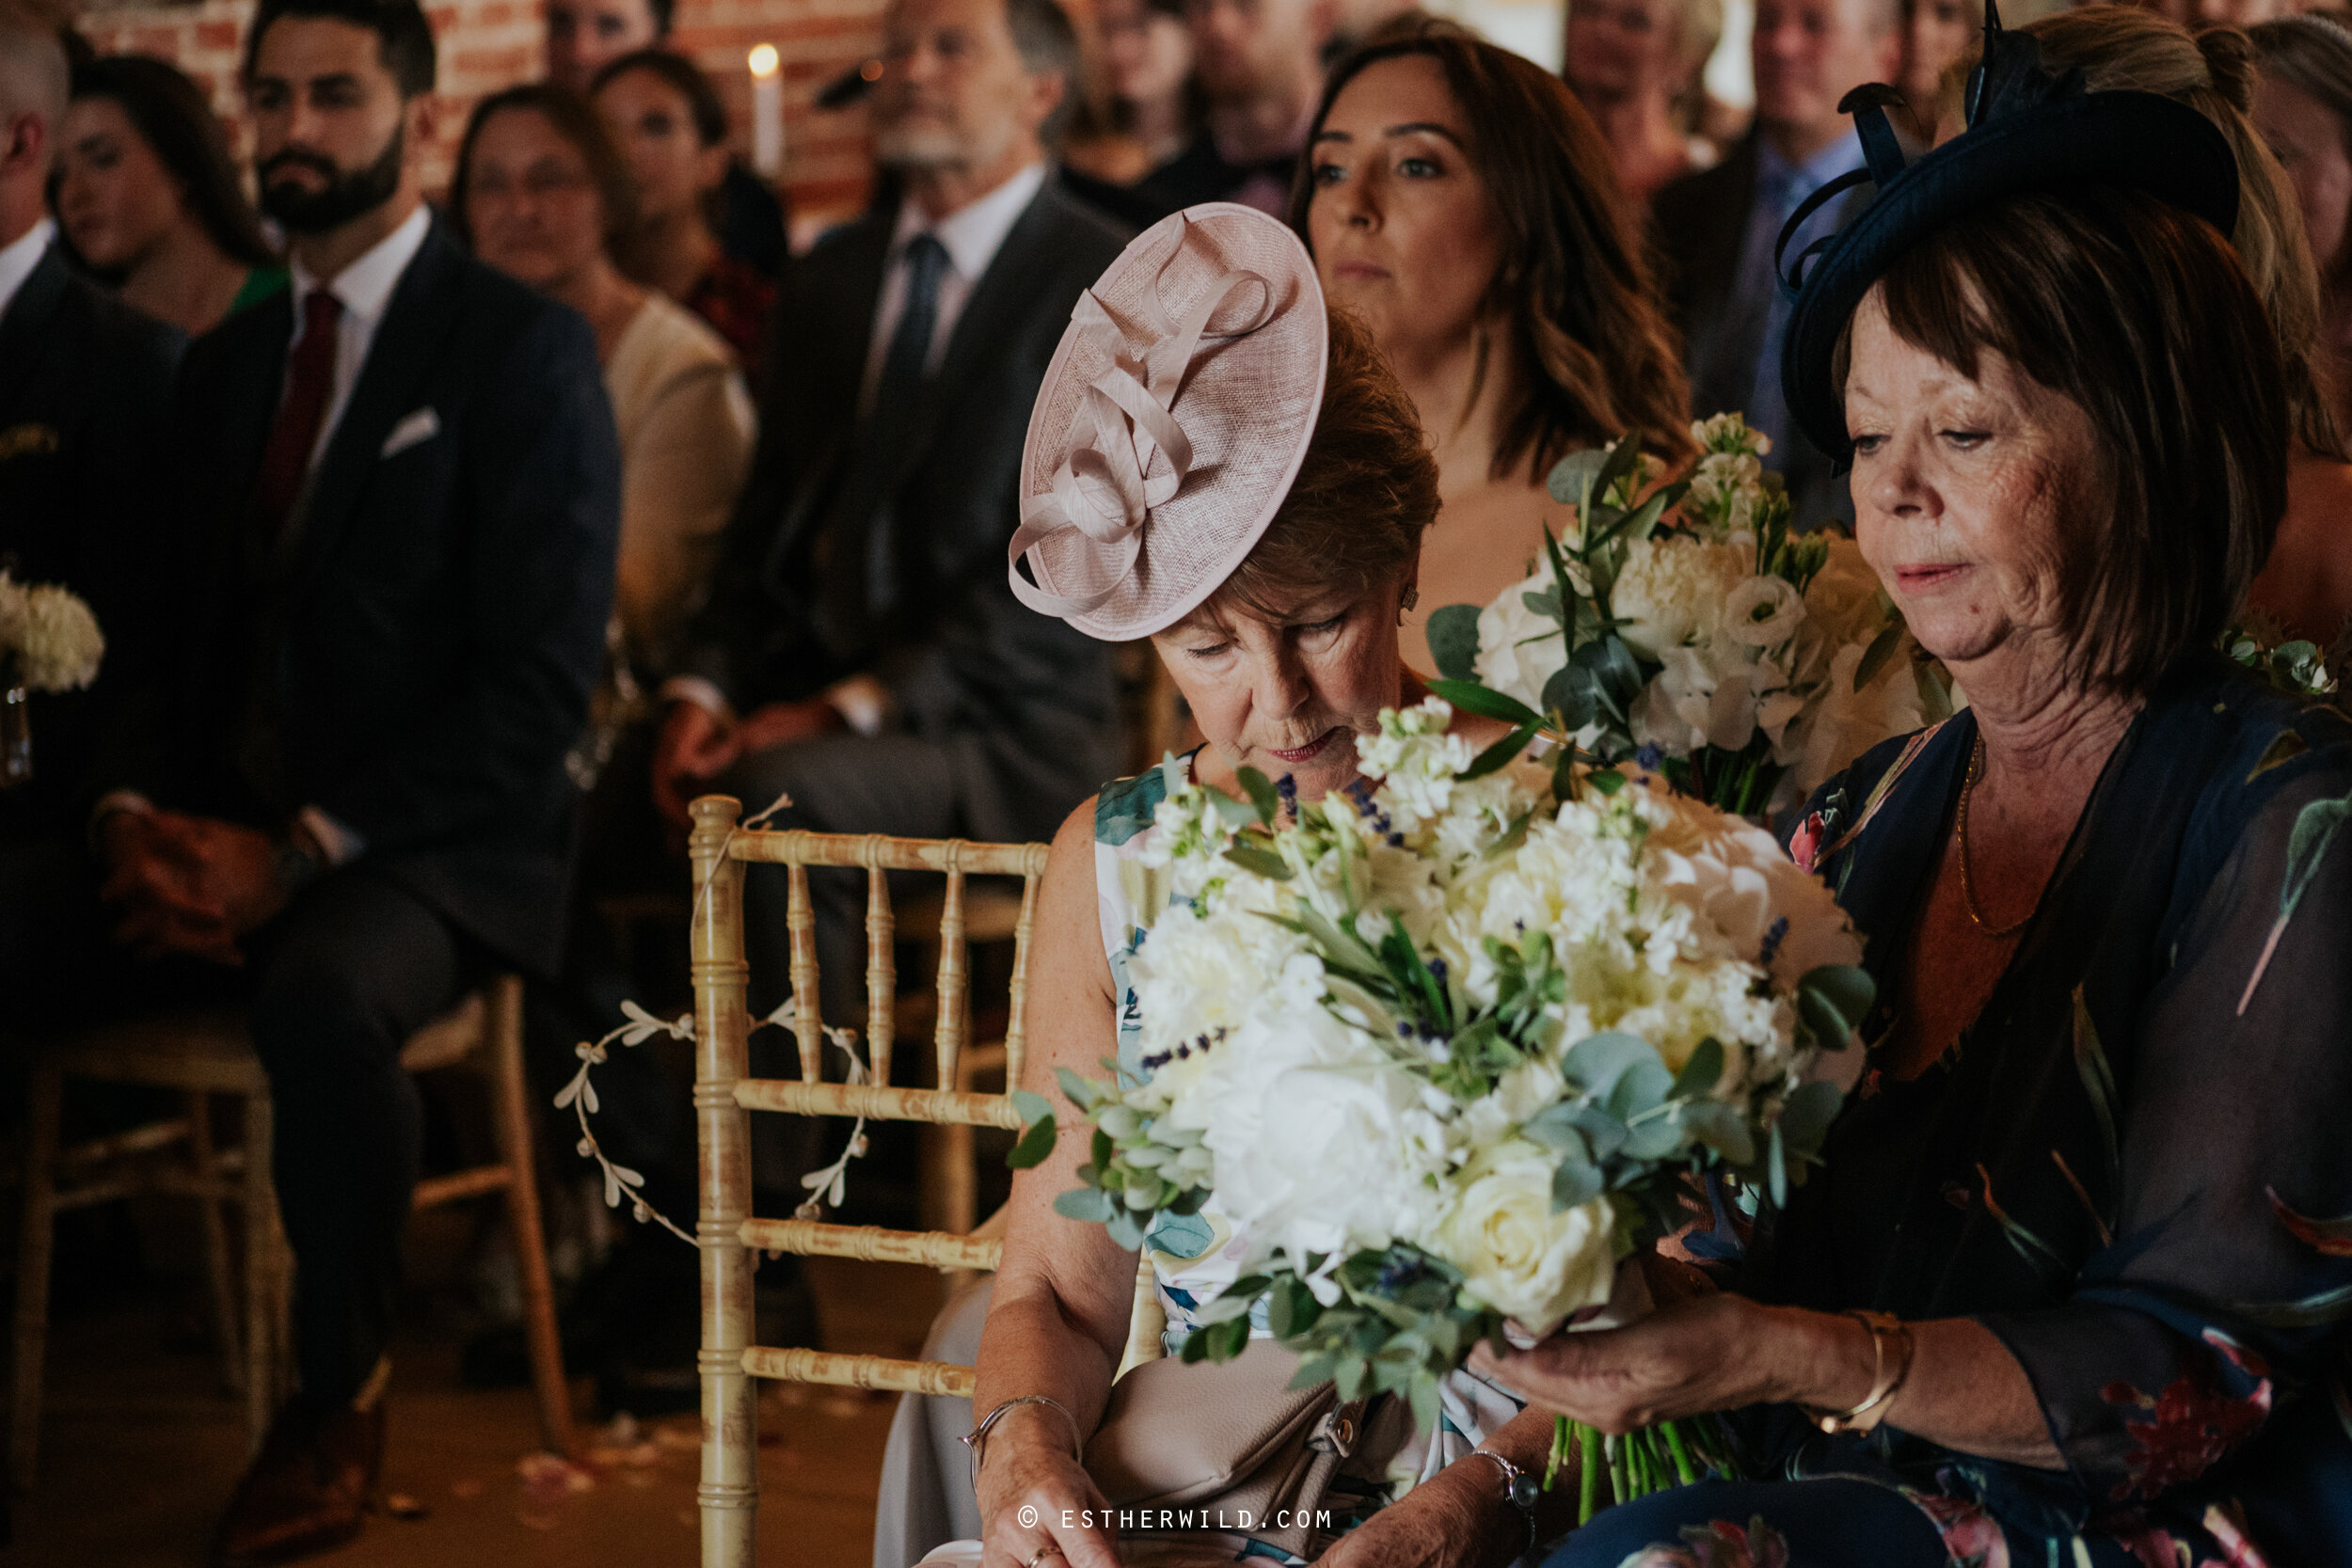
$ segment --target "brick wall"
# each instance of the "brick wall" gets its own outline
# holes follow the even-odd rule
[[[811,102],[819,87],[873,52],[882,0],[677,0],[675,44],[709,72],[730,106],[737,147],[749,149],[750,84],[744,56],[754,43],[773,43],[783,58],[787,160],[783,179],[798,217],[808,219],[855,209],[867,181],[863,110],[819,114]],[[467,111],[479,97],[542,71],[542,5],[536,0],[427,0],[437,39],[445,114],[426,167],[428,189],[443,187]],[[242,135],[238,68],[252,0],[201,0],[190,4],[88,8],[79,24],[101,53],[139,52],[171,59],[209,89],[220,113]]]

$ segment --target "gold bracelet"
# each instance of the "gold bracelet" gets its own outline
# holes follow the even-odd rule
[[[1824,1433],[1867,1433],[1876,1427],[1905,1382],[1912,1366],[1915,1344],[1908,1326],[1889,1313],[1854,1309],[1842,1314],[1861,1323],[1871,1334],[1874,1366],[1870,1392],[1850,1411],[1828,1412],[1813,1406],[1800,1406]],[[1890,1340],[1898,1347],[1892,1358],[1887,1353]]]

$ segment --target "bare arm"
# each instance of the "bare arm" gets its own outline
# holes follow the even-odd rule
[[[979,1349],[974,1407],[977,1417],[1024,1394],[1050,1397],[1071,1412],[1082,1439],[1099,1424],[1131,1320],[1136,1259],[1111,1242],[1102,1226],[1065,1219],[1052,1210],[1055,1196],[1076,1186],[1089,1140],[1055,1079],[1057,1067],[1099,1078],[1101,1058],[1115,1050],[1117,1020],[1110,972],[1099,933],[1093,867],[1093,800],[1073,813],[1057,835],[1041,886],[1031,986],[1031,1050],[1023,1084],[1055,1101],[1062,1136],[1045,1163],[1014,1176],[1004,1253]],[[1062,1513],[1099,1506],[1099,1496],[1072,1453],[1072,1432],[1051,1408],[1016,1406],[992,1431],[977,1482],[988,1568],[1025,1563],[1049,1539],[1060,1546],[1073,1568],[1109,1568],[1118,1561],[1104,1531],[1062,1527]]]

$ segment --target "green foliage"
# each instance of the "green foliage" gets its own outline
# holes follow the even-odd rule
[[[1450,680],[1475,681],[1479,643],[1477,625],[1482,607],[1465,604],[1441,607],[1431,614],[1425,626],[1425,634],[1439,674]]]

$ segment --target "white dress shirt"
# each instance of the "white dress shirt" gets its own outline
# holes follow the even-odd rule
[[[1036,197],[1047,176],[1045,164],[1031,164],[989,193],[938,221],[930,220],[915,200],[901,200],[871,333],[860,400],[861,414],[870,408],[890,343],[904,312],[909,277],[906,246],[917,234],[929,232],[947,252],[948,265],[940,281],[935,324],[928,348],[926,373],[936,372],[963,309],[1012,228]]]
[[[341,305],[332,393],[309,462],[315,467],[352,396],[375,334],[401,277],[421,246],[431,226],[430,212],[421,204],[395,230],[327,281],[310,274],[298,259],[290,258],[294,312],[294,336],[289,349],[288,374],[293,363],[292,350],[303,338],[306,302],[311,293],[324,287]]]
[[[54,223],[45,217],[35,223],[27,232],[0,249],[0,315],[5,315],[14,297],[38,265],[54,237]]]

